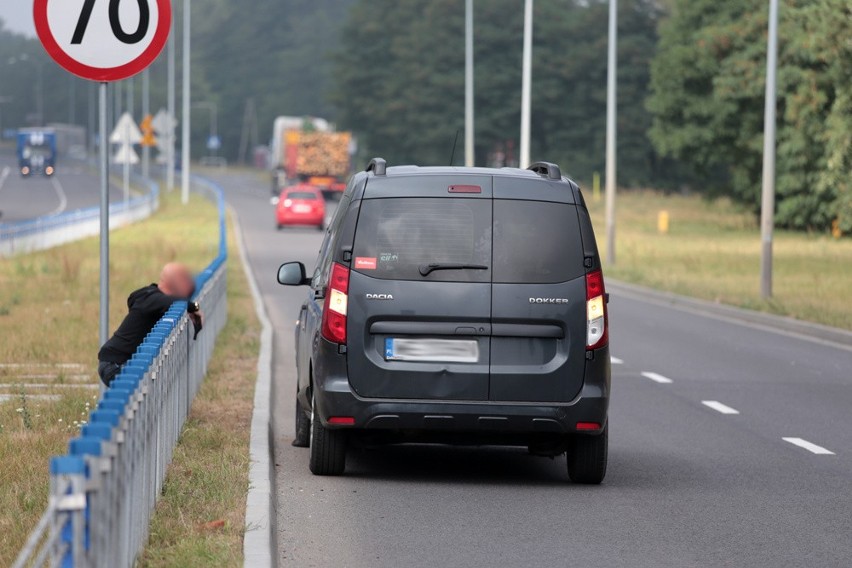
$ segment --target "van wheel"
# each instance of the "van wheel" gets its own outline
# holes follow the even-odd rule
[[[339,430],[332,430],[324,427],[315,412],[315,399],[312,399],[311,425],[309,469],[314,475],[327,476],[341,475],[345,471],[346,448],[346,438],[347,432]]]
[[[608,452],[608,425],[600,435],[574,435],[570,441],[567,456],[567,468],[569,479],[575,483],[586,484],[600,484],[604,479],[606,472]]]
[[[310,446],[310,436],[311,420],[305,412],[300,403],[297,394],[295,405],[295,437],[292,446],[305,448]]]

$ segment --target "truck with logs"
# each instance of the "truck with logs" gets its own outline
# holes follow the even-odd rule
[[[332,124],[322,118],[281,116],[275,120],[271,147],[272,191],[276,197],[284,187],[300,183],[305,183],[318,187],[327,195],[342,192],[351,171],[351,158],[355,151],[355,142],[350,132],[336,132]]]

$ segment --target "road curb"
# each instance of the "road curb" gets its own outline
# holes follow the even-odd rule
[[[272,362],[273,330],[264,306],[257,282],[249,266],[241,227],[237,212],[228,204],[228,210],[235,227],[235,234],[242,266],[251,290],[257,316],[261,323],[261,333],[256,385],[250,437],[250,456],[249,487],[246,503],[246,518],[243,551],[245,568],[271,568],[277,565],[276,523],[277,515],[277,500],[274,488],[273,442],[271,414],[272,394]]]
[[[813,341],[832,344],[847,350],[852,350],[852,332],[824,325],[737,307],[653,289],[647,287],[607,278],[607,287],[616,303],[619,296],[629,297],[633,296],[642,300],[654,302],[746,325],[781,334],[795,336]]]

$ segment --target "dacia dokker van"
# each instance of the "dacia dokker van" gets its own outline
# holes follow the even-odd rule
[[[310,470],[318,475],[338,475],[344,471],[348,443],[359,439],[374,443],[442,443],[526,446],[534,454],[552,456],[567,454],[567,475],[577,483],[600,483],[606,473],[610,371],[606,292],[593,229],[580,189],[552,163],[536,163],[527,170],[412,166],[390,167],[378,157],[350,180],[324,238],[314,273],[309,276],[301,263],[285,263],[277,273],[280,284],[310,287],[296,325],[296,446],[310,446]]]

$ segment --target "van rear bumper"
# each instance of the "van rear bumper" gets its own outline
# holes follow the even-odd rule
[[[396,399],[369,399],[358,396],[351,388],[346,371],[345,354],[320,357],[325,363],[316,366],[314,370],[316,413],[326,427],[333,428],[385,431],[449,432],[493,434],[568,434],[578,431],[577,423],[595,423],[600,425],[599,433],[606,426],[610,386],[610,362],[608,346],[596,351],[594,359],[587,361],[585,382],[580,394],[572,401],[564,403],[544,402],[539,403],[521,402],[455,401]],[[354,423],[343,426],[327,422],[332,417],[354,419]],[[594,434],[596,430],[582,429],[583,433]]]

